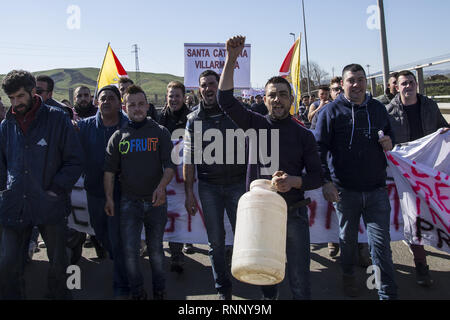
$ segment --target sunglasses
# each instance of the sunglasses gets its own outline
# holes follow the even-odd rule
[[[40,94],[44,92],[48,92],[48,90],[45,90],[41,88],[36,88],[36,93],[39,94]]]

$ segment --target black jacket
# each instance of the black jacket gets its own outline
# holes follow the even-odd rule
[[[180,110],[173,112],[167,105],[162,111],[158,123],[168,129],[170,133],[177,129],[185,129],[187,121],[187,115],[191,112],[184,103]]]
[[[0,224],[10,226],[23,226],[60,223],[70,212],[70,200],[69,195],[73,186],[80,176],[82,171],[83,151],[77,134],[68,116],[60,109],[48,106],[42,103],[25,136],[10,109],[0,127],[0,191]],[[56,197],[46,193],[50,190],[57,193]]]
[[[420,102],[420,115],[424,136],[430,134],[443,127],[448,127],[449,125],[441,113],[436,102],[429,98],[418,93],[418,99]],[[396,143],[402,143],[410,141],[410,130],[407,116],[399,94],[397,94],[391,102],[386,107],[391,125],[396,137]]]
[[[196,164],[197,170],[197,175],[198,179],[214,184],[223,185],[238,183],[240,182],[245,183],[246,171],[246,164],[237,164],[237,153],[236,138],[234,144],[235,146],[234,151],[233,164],[226,164],[226,156],[228,151],[226,147],[226,129],[238,129],[235,123],[227,116],[223,112],[217,105],[214,109],[206,112],[202,102],[199,106],[187,116],[186,133],[184,140],[184,151],[183,162],[186,164]],[[215,163],[209,164],[205,163],[203,153],[206,147],[213,142],[203,139],[204,133],[209,129],[218,129],[221,133],[223,138],[222,142],[223,154],[222,164]],[[194,155],[195,147],[195,141],[201,138],[202,146],[198,150],[202,152],[201,157],[201,163],[196,163],[195,158],[199,158]]]

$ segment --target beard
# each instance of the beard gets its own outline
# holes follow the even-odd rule
[[[272,107],[269,114],[272,119],[276,120],[280,120],[284,119],[288,117],[290,113],[289,111],[290,107],[288,108],[284,108],[283,106],[280,110],[280,106],[275,109],[276,111],[274,112],[274,108]]]
[[[91,108],[89,107],[93,104],[90,102],[83,101],[80,103],[75,103],[74,106],[76,109],[86,109]]]
[[[13,108],[13,109],[15,113],[23,115],[27,113],[33,106],[33,102],[31,96],[31,94],[27,102],[25,103],[20,104],[14,107]]]

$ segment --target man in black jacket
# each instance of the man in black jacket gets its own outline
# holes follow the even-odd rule
[[[177,129],[183,129],[186,127],[187,117],[190,111],[184,102],[185,92],[185,87],[180,81],[171,81],[167,86],[167,103],[161,114],[160,118],[158,122],[161,125],[167,128],[171,134]],[[184,258],[183,251],[186,253],[192,253],[193,249],[192,244],[186,244],[174,242],[169,242],[169,246],[171,257],[171,263],[170,270],[179,273],[183,273]]]
[[[98,109],[92,102],[91,93],[89,88],[85,86],[78,86],[74,91],[74,118],[76,121],[87,118],[93,116],[97,113]]]
[[[44,103],[47,105],[59,108],[61,109],[69,115],[72,120],[73,117],[73,112],[71,108],[55,100],[52,96],[54,88],[54,82],[52,78],[46,75],[40,75],[36,77],[36,93],[42,97]]]
[[[318,188],[322,183],[320,162],[313,134],[292,118],[289,112],[294,99],[290,85],[283,77],[271,77],[266,84],[264,101],[269,113],[265,116],[249,111],[240,105],[233,95],[234,84],[233,80],[234,68],[238,55],[243,51],[245,38],[237,35],[226,42],[227,57],[220,81],[218,98],[220,106],[233,121],[243,130],[259,129],[258,139],[264,139],[263,135],[261,130],[267,130],[270,134],[266,145],[270,145],[270,155],[275,158],[271,163],[270,169],[261,160],[254,164],[249,155],[247,175],[247,189],[254,179],[272,179],[273,185],[286,202],[288,207],[286,245],[287,264],[290,288],[294,299],[310,299],[310,248],[309,223],[306,206],[299,205],[304,202],[304,191]],[[279,289],[275,286],[263,286],[262,290],[265,299],[277,299]],[[249,139],[249,150],[255,149],[253,139]],[[279,146],[279,150],[273,149],[274,145]]]
[[[196,168],[198,173],[198,188],[210,247],[209,254],[211,261],[216,288],[220,299],[227,300],[232,298],[231,283],[226,269],[225,246],[224,213],[225,208],[234,232],[236,220],[236,212],[239,199],[245,191],[245,176],[246,168],[245,164],[236,164],[236,149],[234,153],[233,164],[227,164],[226,158],[227,152],[225,138],[219,143],[215,139],[212,143],[204,137],[205,132],[217,132],[224,138],[228,129],[237,130],[235,123],[219,108],[216,98],[219,80],[219,75],[210,69],[199,75],[199,89],[201,100],[198,108],[188,115],[188,119],[184,141],[183,174],[185,182],[186,198],[185,206],[189,214],[195,215],[197,208],[193,189]],[[217,146],[222,152],[214,148],[215,154],[213,154],[211,146]],[[209,150],[210,154],[205,153]],[[197,145],[200,141],[201,145]]]
[[[439,110],[438,106],[435,101],[417,93],[417,82],[413,73],[405,70],[396,74],[396,90],[398,93],[386,107],[389,114],[389,118],[396,137],[396,143],[403,143],[421,138],[436,131],[440,128],[444,128],[441,133],[447,132],[449,125]],[[427,287],[431,286],[433,282],[429,273],[429,268],[426,261],[426,254],[423,245],[408,244],[414,256],[414,260],[416,268],[416,280],[419,285]]]
[[[3,228],[2,239],[0,250],[0,299],[25,299],[22,280],[23,276],[24,256],[20,254],[27,245],[33,225],[38,227],[46,245],[50,266],[48,274],[48,297],[55,299],[65,299],[71,297],[66,285],[66,270],[68,263],[66,252],[66,235],[67,217],[70,212],[70,191],[81,174],[83,151],[78,137],[68,116],[61,110],[44,104],[41,97],[36,94],[36,80],[29,72],[21,70],[12,70],[3,80],[2,87],[11,102],[11,107],[0,127],[0,206],[0,224]]]

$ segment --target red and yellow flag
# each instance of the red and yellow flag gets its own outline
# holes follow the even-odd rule
[[[289,51],[284,60],[281,66],[279,71],[279,75],[285,78],[290,82],[293,90],[295,101],[294,99],[294,104],[291,110],[291,114],[296,114],[301,101],[301,97],[300,82],[301,82],[300,75],[300,45],[301,41],[300,35]]]
[[[117,84],[120,77],[128,77],[126,72],[122,65],[113,51],[109,43],[108,44],[106,52],[97,80],[97,86],[96,93],[100,89],[107,85],[113,84]]]

